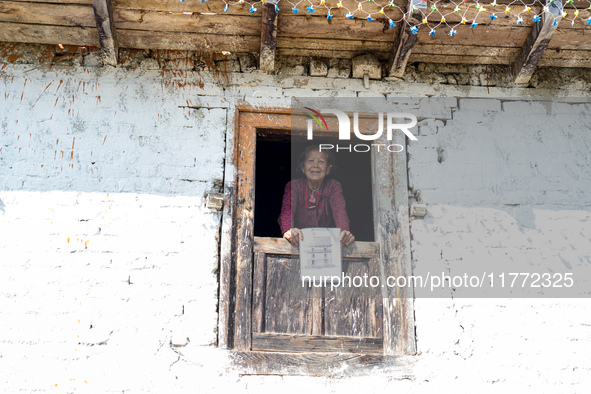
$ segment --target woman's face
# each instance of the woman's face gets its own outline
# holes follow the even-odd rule
[[[304,162],[302,170],[309,181],[316,182],[321,182],[330,172],[331,166],[328,165],[327,156],[326,152],[321,152],[317,150],[312,150],[308,152],[305,162]]]

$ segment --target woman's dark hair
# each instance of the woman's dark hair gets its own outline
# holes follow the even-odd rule
[[[337,167],[334,154],[329,150],[321,150],[319,145],[311,145],[306,147],[299,156],[298,161],[298,171],[303,174],[302,169],[306,160],[308,153],[313,150],[320,151],[326,154],[327,161],[327,165],[330,169],[330,173],[326,176],[330,177],[336,171]]]

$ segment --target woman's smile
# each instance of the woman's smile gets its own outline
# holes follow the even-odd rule
[[[308,180],[309,187],[314,190],[319,188],[325,177],[329,174],[331,166],[328,165],[326,152],[321,152],[317,150],[311,150],[307,155],[306,159],[302,167],[302,171]]]

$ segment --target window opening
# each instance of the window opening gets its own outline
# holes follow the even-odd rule
[[[295,152],[303,151],[311,142],[304,138],[291,137],[289,133],[260,130],[257,134],[256,151],[254,231],[254,236],[282,238],[278,222],[284,189],[287,182],[303,175],[297,170],[297,157],[292,157],[292,144]],[[355,236],[357,241],[374,242],[374,234],[371,168],[371,154],[341,150],[336,153],[333,149],[336,159],[337,169],[332,177],[341,183],[347,207],[347,213],[350,220],[350,230]],[[331,143],[336,144],[337,139],[316,139],[315,143]]]

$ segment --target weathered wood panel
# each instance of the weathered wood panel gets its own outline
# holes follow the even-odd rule
[[[413,47],[417,41],[417,35],[411,32],[411,27],[414,28],[421,23],[422,18],[422,14],[415,6],[420,7],[423,12],[426,8],[426,4],[423,4],[414,0],[409,0],[406,9],[410,14],[407,20],[409,22],[403,24],[400,28],[400,32],[393,50],[391,50],[391,55],[387,67],[387,72],[390,77],[402,77],[403,75]]]
[[[588,29],[558,29],[554,34],[548,46],[549,49],[557,49],[555,48],[574,50],[591,50],[591,29],[587,28]]]
[[[319,50],[313,49],[309,50],[305,49],[283,48],[277,48],[277,54],[281,56],[293,56],[316,57],[326,58],[345,59],[351,59],[357,56],[362,55],[367,53],[367,50],[360,49],[355,51],[333,50]],[[380,52],[372,51],[371,53],[376,56],[380,60],[387,60],[390,54],[389,52]]]
[[[90,5],[92,4],[92,0],[41,0],[14,0],[12,1],[31,3],[45,3],[66,4],[83,4]]]
[[[413,49],[413,54],[431,54],[444,55],[467,56],[476,56],[495,57],[493,56],[509,57],[516,56],[519,52],[521,48],[479,46],[473,45],[451,45],[429,44],[424,44],[418,43]]]
[[[299,259],[286,256],[278,256],[268,255],[267,259],[264,304],[264,322],[265,332],[287,334],[312,334],[312,323],[310,319],[312,307],[309,288],[302,286],[300,276]]]
[[[150,11],[183,12],[215,13],[253,15],[257,15],[260,19],[261,11],[261,4],[256,4],[257,11],[253,14],[249,13],[250,5],[246,3],[230,5],[228,11],[224,11],[225,4],[221,1],[212,1],[202,2],[194,0],[183,2],[176,0],[113,0],[114,8],[127,9],[134,9]],[[326,3],[334,8],[330,12],[337,17],[343,16],[348,12],[347,8],[354,10],[358,8],[358,3],[353,0],[340,0],[344,8],[339,9],[336,5],[339,0],[328,0]],[[292,6],[287,3],[279,4],[279,14],[289,14],[293,15]],[[371,2],[367,2],[363,6],[365,10],[372,12],[378,12],[380,7]],[[326,15],[327,11],[324,6],[315,6],[314,15]],[[298,14],[303,16],[307,14],[306,8],[308,4],[301,3],[296,7],[299,9]],[[384,10],[386,14],[392,13],[396,15],[388,6]],[[395,3],[400,3],[400,0],[396,0]]]
[[[553,35],[557,29],[558,24],[562,18],[562,1],[558,0],[549,5],[550,11],[542,15],[542,22],[537,24],[532,28],[524,45],[520,53],[517,57],[512,65],[512,69],[514,76],[515,84],[527,84],[530,80]]]
[[[577,67],[586,68],[591,68],[591,56],[586,58],[576,59],[554,59],[548,58],[546,59],[542,58],[538,64],[539,67],[560,67],[573,68]]]
[[[339,336],[295,335],[268,334],[253,334],[252,343],[253,350],[284,352],[287,348],[291,352],[330,352],[349,353],[372,354],[381,354],[383,351],[383,338],[367,338]]]
[[[383,322],[381,289],[371,288],[369,281],[358,286],[354,282],[348,283],[333,290],[325,288],[324,317],[324,335],[360,337],[383,337]],[[353,282],[355,278],[363,278],[380,277],[379,268],[379,257],[354,261],[343,261],[343,271],[345,275],[350,277]]]
[[[424,26],[420,27],[417,35],[419,40],[423,45],[434,44],[457,45],[489,46],[502,47],[522,47],[531,29],[527,27],[511,26],[486,25],[471,29],[469,25],[461,25],[456,28],[457,32],[453,37],[448,35],[450,28],[437,29],[435,36],[429,36],[429,29]]]
[[[395,155],[391,153],[382,151],[372,151],[373,168],[372,179],[374,186],[373,196],[375,236],[380,243],[381,283],[386,283],[386,278],[403,276],[408,277],[412,272],[410,257],[410,241],[408,213],[408,196],[406,155]],[[414,318],[413,289],[385,286],[381,288],[384,300],[383,304],[384,324],[384,354],[388,355],[403,354],[415,354],[416,348]],[[396,133],[394,142],[406,147],[406,137],[401,133]],[[389,143],[383,135],[377,142],[382,143]]]
[[[396,29],[386,28],[383,23],[377,22],[369,22],[365,20],[359,20],[333,19],[329,22],[325,17],[315,16],[282,15],[279,19],[278,24],[278,36],[282,37],[299,38],[317,38],[345,40],[351,39],[356,40],[378,41],[391,42],[395,39],[396,33]],[[339,44],[335,43],[332,46],[340,48]],[[401,12],[397,19],[402,16]]]
[[[114,14],[117,29],[157,31],[231,35],[250,36],[260,36],[261,28],[260,18],[249,16],[223,15],[203,15],[195,14],[191,15],[179,14],[172,14],[165,12],[150,12],[146,13],[136,10],[115,9]]]
[[[113,15],[111,3],[111,0],[93,0],[93,6],[96,23],[103,60],[106,65],[116,66],[118,61],[118,46],[115,29],[113,21]]]
[[[494,8],[497,19],[491,21],[489,17],[490,13],[480,13],[475,7],[473,3],[460,3],[458,6],[461,12],[454,12],[455,4],[437,4],[438,11],[428,12],[427,19],[430,23],[439,24],[443,15],[447,23],[454,24],[462,22],[463,16],[467,21],[466,26],[470,27],[470,25],[475,18],[478,25],[475,29],[477,34],[480,28],[485,25],[510,26],[516,26],[517,17],[512,14],[521,13],[523,20],[520,26],[531,26],[534,24],[533,19],[533,15],[542,12],[542,6],[536,5],[531,5],[528,13],[523,12],[526,6],[515,4],[510,6],[511,10],[510,14],[504,13],[505,6]],[[492,11],[493,7],[484,6],[488,11]],[[482,1],[480,4],[484,4]]]
[[[334,39],[317,39],[291,38],[277,37],[277,48],[287,48],[313,50],[335,50],[353,51],[386,52],[393,47],[392,43],[377,41],[347,40],[339,41],[337,44]]]
[[[409,63],[418,62],[432,63],[453,64],[464,64],[481,65],[490,64],[509,65],[516,59],[512,56],[507,57],[495,56],[470,56],[462,55],[456,56],[452,55],[424,54],[418,54],[412,53],[409,59]]]
[[[282,238],[262,237],[254,237],[254,252],[263,252],[268,254],[283,255],[299,255],[299,249],[291,245],[287,240]],[[357,241],[349,246],[342,247],[342,256],[345,258],[357,259],[362,258],[369,258],[379,256],[379,244],[375,242],[361,242]]]
[[[267,268],[267,263],[266,254],[262,252],[254,252],[254,267],[253,290],[253,295],[252,318],[253,322],[252,327],[253,333],[259,333],[264,332],[265,328],[264,321],[265,309],[266,303],[265,303]]]
[[[0,22],[6,22],[36,24],[66,26],[73,26],[96,27],[93,11],[93,8],[89,5],[33,3],[29,3],[10,1],[2,1],[0,4]]]
[[[0,23],[0,41],[27,43],[54,44],[58,44],[84,46],[87,45],[98,46],[99,42],[98,33],[96,27],[75,27],[44,25],[34,25],[14,23]]]
[[[188,50],[213,51],[246,52],[256,52],[259,48],[260,38],[253,36],[240,36],[218,35],[187,33],[182,34],[170,32],[152,32],[148,33],[144,31],[117,29],[119,46],[126,48],[149,49]]]
[[[278,14],[275,8],[275,5],[271,3],[262,4],[262,15],[261,20],[262,24],[261,31],[261,37],[259,63],[259,70],[271,72],[275,70],[275,61],[277,37],[277,32]]]

